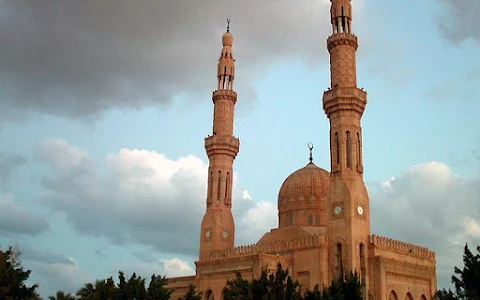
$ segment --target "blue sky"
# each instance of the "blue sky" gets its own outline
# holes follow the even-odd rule
[[[328,122],[321,106],[322,93],[329,85],[329,63],[325,40],[330,33],[328,1],[319,0],[246,2],[226,1],[217,6],[212,0],[199,7],[183,1],[136,2],[105,0],[83,3],[64,0],[0,0],[0,37],[6,42],[0,52],[0,246],[19,245],[24,251],[24,264],[33,270],[33,280],[39,282],[44,296],[58,289],[75,291],[86,281],[115,275],[119,269],[148,276],[154,272],[171,276],[193,274],[198,248],[198,228],[204,209],[207,160],[202,139],[211,133],[213,110],[211,94],[216,85],[215,73],[226,16],[231,17],[237,73],[235,89],[238,93],[235,132],[242,142],[234,167],[236,173],[234,209],[237,227],[237,244],[253,243],[276,224],[276,197],[281,184],[288,175],[308,162],[307,142],[314,142],[314,163],[329,170]],[[359,86],[368,90],[368,105],[363,119],[365,178],[371,196],[373,233],[424,245],[437,251],[439,286],[448,286],[454,265],[460,265],[463,243],[480,244],[479,168],[480,124],[476,119],[480,107],[475,92],[480,82],[480,39],[475,20],[480,11],[480,3],[469,0],[397,0],[355,0],[354,30],[360,40],[357,61]]]

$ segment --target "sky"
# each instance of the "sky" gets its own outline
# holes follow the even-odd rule
[[[236,65],[235,89],[238,93],[234,134],[242,141],[235,165],[233,212],[236,220],[236,245],[255,243],[264,233],[277,226],[277,198],[279,188],[287,176],[308,163],[308,142],[314,143],[314,163],[329,170],[328,121],[322,109],[321,96],[329,84],[329,60],[325,40],[331,32],[328,0],[254,0],[232,1],[103,0],[91,1],[61,0],[0,0],[0,246],[17,245],[22,251],[22,264],[32,271],[32,282],[39,282],[42,295],[52,295],[57,289],[75,293],[86,281],[114,276],[121,270],[149,276],[153,273],[170,276],[192,275],[198,254],[199,226],[205,210],[207,159],[202,141],[212,130],[213,106],[210,95],[216,86],[216,66],[227,17],[231,19]],[[354,0],[353,30],[360,40],[357,54],[358,84],[368,91],[368,104],[363,118],[365,181],[370,195],[372,233],[426,246],[437,252],[438,287],[449,287],[454,266],[462,266],[463,245],[480,245],[480,128],[477,89],[480,84],[480,30],[476,30],[480,1],[465,0]]]

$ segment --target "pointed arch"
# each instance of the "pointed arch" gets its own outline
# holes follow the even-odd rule
[[[340,143],[339,136],[338,132],[335,132],[334,135],[334,140],[335,150],[336,156],[335,154],[336,164],[340,164]]]
[[[346,164],[347,168],[352,168],[352,159],[351,138],[350,131],[346,131]]]
[[[220,201],[221,197],[221,173],[222,173],[219,169],[218,174],[218,178],[217,195],[217,202]]]
[[[216,299],[214,297],[214,295],[212,290],[208,290],[205,294],[205,300],[212,300]]]
[[[395,291],[393,289],[389,294],[388,300],[398,300],[398,297]]]
[[[358,165],[362,165],[362,150],[361,137],[359,132],[357,132],[357,158],[358,162],[357,163]]]
[[[407,300],[413,300],[413,297],[410,292],[406,292],[408,293],[406,294],[404,299]]]

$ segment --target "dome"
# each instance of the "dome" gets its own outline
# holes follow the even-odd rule
[[[291,174],[283,183],[280,189],[278,197],[279,223],[279,227],[296,226],[324,226],[326,219],[326,201],[330,184],[330,173],[311,162],[304,167]]]
[[[233,35],[229,32],[227,31],[222,37],[222,42],[224,47],[226,46],[230,46],[230,48],[233,44]]]

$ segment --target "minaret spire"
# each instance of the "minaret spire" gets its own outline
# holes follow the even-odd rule
[[[209,162],[208,184],[206,202],[206,211],[202,223],[200,241],[200,261],[206,258],[211,250],[216,250],[234,247],[235,228],[232,210],[233,162],[239,151],[239,139],[233,136],[234,120],[234,109],[237,99],[237,94],[233,89],[235,74],[235,61],[233,57],[233,36],[230,32],[230,20],[227,19],[227,30],[222,37],[222,48],[218,62],[217,73],[217,88],[213,93],[212,99],[214,104],[213,133],[205,139],[205,147]]]
[[[367,103],[367,95],[365,91],[357,87],[356,63],[356,53],[358,46],[358,39],[352,32],[352,13],[351,0],[331,0],[330,12],[332,28],[332,34],[327,40],[327,48],[330,54],[331,87],[323,94],[323,108],[330,122],[331,180],[328,199],[329,210],[327,227],[329,243],[332,247],[329,254],[331,258],[330,275],[331,279],[342,277],[346,272],[355,271],[359,274],[361,279],[368,287],[368,269],[365,264],[368,259],[367,247],[369,242],[370,228],[369,197],[363,179],[363,148],[361,119]]]

